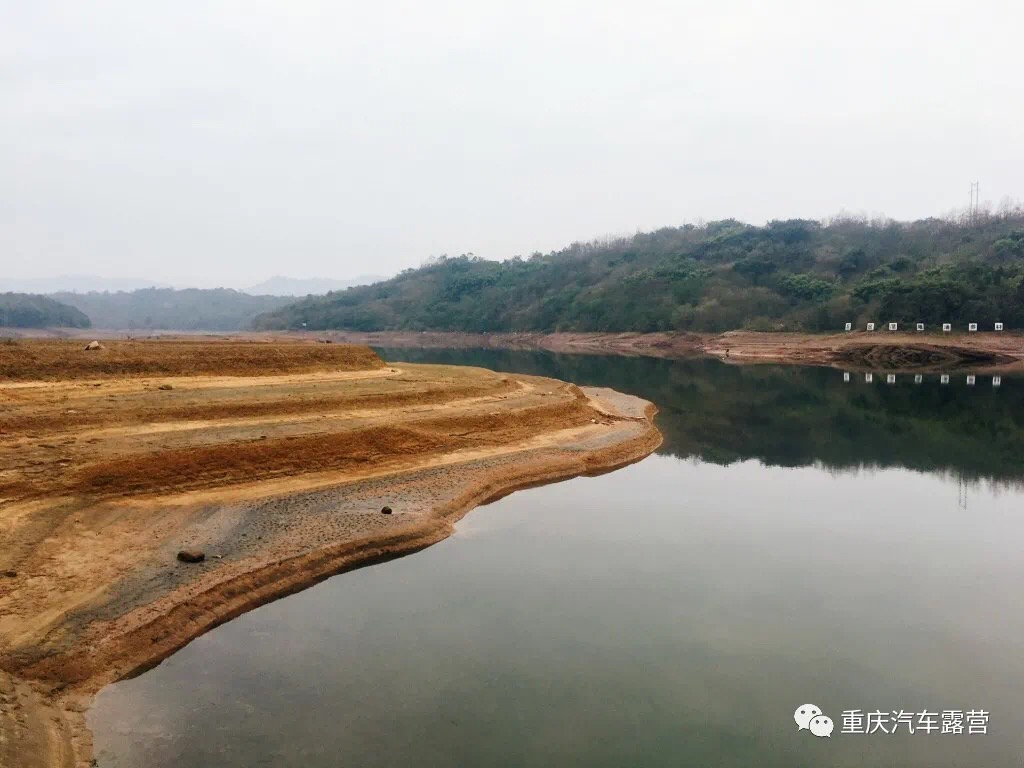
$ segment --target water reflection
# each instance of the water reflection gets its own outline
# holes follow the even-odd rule
[[[792,768],[945,768],[1017,765],[1020,761],[1024,568],[1019,492],[992,493],[1020,478],[1022,394],[1018,379],[972,389],[960,375],[945,385],[921,386],[908,375],[845,383],[841,371],[776,367],[734,368],[711,361],[576,357],[500,352],[387,351],[387,359],[464,363],[546,375],[635,392],[659,404],[666,441],[661,454],[615,472],[515,493],[464,518],[451,538],[413,556],[350,573],[247,614],[205,635],[149,673],[104,689],[90,715],[101,768],[274,768],[517,766]],[[842,734],[845,709],[888,713],[982,709],[992,714],[986,735]],[[837,733],[819,740],[793,725],[794,707],[812,701],[835,720]],[[966,476],[996,478],[970,486]]]
[[[936,374],[926,383],[933,383],[946,384],[950,383],[951,378],[950,374]],[[982,384],[988,379],[993,387],[999,387],[1002,383],[1002,375],[994,375],[990,377],[981,377]],[[857,382],[859,375],[849,372],[842,372],[843,383]],[[978,381],[979,377],[974,374],[965,374],[964,383],[969,386],[974,386]],[[886,384],[895,384],[900,378],[896,373],[888,373],[884,375]],[[927,382],[924,374],[913,374],[913,384],[922,384]],[[865,372],[863,376],[864,383],[872,383],[876,374],[872,372]]]
[[[975,386],[974,376],[939,374],[915,375],[866,374],[849,376],[833,369],[767,365],[735,366],[708,359],[676,360],[591,356],[496,350],[433,350],[379,349],[385,360],[463,364],[556,377],[581,384],[606,386],[638,395],[658,404],[658,425],[665,437],[661,452],[723,465],[754,458],[770,466],[798,467],[819,464],[837,472],[893,466],[949,474],[969,480],[985,479],[1015,486],[1024,475],[1019,457],[1024,456],[1024,389],[1019,378],[1000,377],[989,386]]]

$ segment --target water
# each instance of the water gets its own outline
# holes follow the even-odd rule
[[[191,767],[226,766],[779,766],[1007,766],[1020,764],[1024,689],[1024,571],[1021,479],[1024,474],[1024,380],[979,378],[972,388],[959,373],[948,384],[902,376],[892,385],[821,369],[725,366],[711,361],[573,357],[536,353],[385,350],[386,359],[475,364],[615,387],[656,401],[666,442],[658,454],[624,470],[517,493],[466,516],[452,538],[418,554],[343,575],[246,615],[198,639],[151,672],[104,689],[90,715],[101,766]],[[983,709],[990,713],[985,734],[841,733],[844,709],[934,711]],[[831,739],[797,731],[792,710],[813,702],[836,721]]]

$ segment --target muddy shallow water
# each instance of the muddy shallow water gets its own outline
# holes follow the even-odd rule
[[[519,492],[466,516],[453,537],[418,554],[340,576],[232,621],[197,640],[156,668],[103,690],[90,714],[100,766],[366,766],[559,765],[602,766],[1001,766],[1019,763],[1024,667],[1018,640],[1024,633],[1024,503],[1024,381],[978,379],[901,376],[892,384],[824,369],[728,367],[715,362],[557,356],[543,353],[385,350],[386,359],[476,364],[613,387],[655,401],[666,440],[658,454],[615,473]],[[942,712],[985,710],[987,733],[941,734]],[[836,722],[829,739],[798,730],[792,711],[810,701]],[[843,712],[882,712],[885,730],[907,713],[895,733],[844,733]],[[938,727],[927,733],[920,715],[935,712]]]

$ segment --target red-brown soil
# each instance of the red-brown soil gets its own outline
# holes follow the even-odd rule
[[[545,378],[500,374],[477,368],[418,365],[389,366],[366,348],[295,342],[104,342],[105,350],[85,351],[79,342],[23,341],[0,345],[0,767],[87,766],[92,743],[82,715],[100,686],[147,668],[220,622],[341,571],[423,548],[449,535],[456,520],[474,506],[522,487],[610,469],[643,457],[660,444],[650,403],[607,390],[582,388]],[[205,553],[203,563],[180,563],[175,554],[186,549]]]

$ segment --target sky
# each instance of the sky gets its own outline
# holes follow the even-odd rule
[[[910,220],[966,207],[973,180],[992,204],[1024,195],[1024,84],[1019,51],[1024,2],[888,0],[877,2],[567,0],[366,2],[184,2],[0,0],[0,276],[23,278],[86,273],[180,285],[244,287],[273,275],[344,277],[393,273],[443,253],[502,258],[558,249],[577,240],[731,217],[757,224],[776,218],[821,218],[846,210]]]

